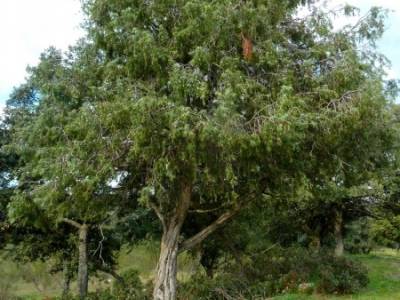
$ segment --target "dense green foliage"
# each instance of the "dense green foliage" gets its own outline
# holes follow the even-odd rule
[[[288,0],[154,1],[86,0],[81,2],[86,15],[86,36],[64,54],[51,47],[43,53],[37,66],[30,68],[26,82],[14,90],[7,104],[6,117],[0,128],[0,229],[12,233],[5,236],[16,260],[53,260],[55,271],[64,271],[64,297],[68,294],[71,280],[77,276],[80,298],[97,299],[123,299],[144,297],[141,280],[135,270],[121,276],[116,273],[116,256],[124,244],[132,246],[140,239],[160,239],[160,255],[153,283],[153,299],[174,300],[178,297],[209,299],[210,293],[252,296],[257,294],[265,296],[297,289],[303,284],[312,284],[312,290],[329,293],[352,293],[367,285],[366,272],[361,266],[341,257],[345,243],[351,251],[358,252],[343,236],[349,223],[357,224],[364,217],[376,218],[371,227],[379,244],[399,243],[399,207],[397,165],[399,111],[393,103],[397,90],[395,82],[384,82],[386,61],[375,49],[376,40],[383,34],[385,11],[375,7],[355,25],[334,29],[332,12],[326,12],[311,1]],[[177,291],[178,254],[188,250],[200,263],[207,273],[194,276]],[[111,273],[116,279],[114,289],[88,295],[88,275],[99,271]],[[358,13],[354,7],[346,6],[335,13],[349,16]],[[298,18],[297,8],[307,4],[311,14]],[[353,242],[366,239],[361,231],[353,228]]]
[[[252,257],[243,257],[243,264],[231,262],[223,266],[214,278],[210,278],[201,273],[195,275],[183,285],[179,299],[220,299],[232,297],[234,299],[248,299],[260,297],[270,297],[277,294],[291,292],[310,293],[317,292],[322,293],[343,294],[356,292],[367,285],[368,281],[367,270],[359,263],[353,262],[346,258],[336,258],[325,252],[318,254],[298,248],[283,249],[278,247]]]

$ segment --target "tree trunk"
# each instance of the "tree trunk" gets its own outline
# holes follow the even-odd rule
[[[187,186],[183,188],[183,189],[177,206],[172,215],[168,220],[164,220],[163,224],[164,228],[161,243],[160,255],[158,264],[153,293],[153,300],[176,300],[177,282],[177,263],[179,240],[181,229],[190,205],[191,191],[191,187]]]
[[[63,284],[62,299],[67,299],[70,293],[70,292],[71,272],[69,262],[65,262],[63,268]]]
[[[342,231],[343,225],[343,216],[341,211],[336,209],[335,213],[334,228],[335,246],[334,255],[338,257],[342,256],[344,251],[344,247]]]
[[[155,283],[154,292],[153,296],[155,300],[176,300],[176,288],[177,284],[176,280],[177,270],[178,242],[180,231],[179,226],[175,226],[163,234],[161,247],[160,256],[157,269],[157,275]]]
[[[79,256],[78,277],[78,281],[79,295],[81,299],[85,299],[86,296],[88,291],[88,256],[87,245],[88,229],[88,225],[84,224],[80,226],[79,231]]]
[[[316,253],[319,253],[321,248],[321,243],[320,236],[316,234],[310,237],[311,240],[309,244],[309,249]]]

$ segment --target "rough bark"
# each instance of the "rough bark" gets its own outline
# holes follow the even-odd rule
[[[334,229],[335,245],[334,254],[339,257],[343,255],[344,249],[343,237],[342,233],[343,225],[343,215],[341,211],[339,210],[335,210]]]
[[[158,264],[153,293],[153,299],[158,300],[176,300],[177,278],[176,279],[177,271],[177,259],[178,255],[179,239],[183,223],[186,217],[190,205],[191,195],[191,187],[185,186],[182,191],[176,208],[171,216],[167,219],[161,219],[163,223],[163,233],[161,243],[160,255]]]
[[[176,300],[176,295],[177,281],[176,277],[177,273],[177,257],[180,252],[191,249],[199,244],[234,216],[240,210],[239,206],[223,214],[208,226],[181,244],[179,244],[179,239],[182,227],[189,209],[191,201],[191,187],[187,186],[183,188],[177,205],[173,213],[167,217],[163,215],[158,207],[152,204],[152,206],[163,225],[163,235],[161,241],[160,255],[158,264],[153,293],[153,300]]]
[[[79,256],[78,277],[78,281],[79,295],[81,299],[85,299],[86,296],[88,291],[88,256],[87,245],[88,229],[88,225],[84,224],[80,226],[79,231]]]

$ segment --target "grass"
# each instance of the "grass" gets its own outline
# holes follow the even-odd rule
[[[373,252],[368,255],[355,255],[351,257],[360,261],[368,267],[370,282],[366,288],[355,295],[343,296],[307,295],[294,294],[278,296],[273,298],[275,300],[400,300],[400,254],[393,250],[386,249]],[[0,300],[7,299],[12,299],[11,294],[31,300],[42,299],[46,296],[49,297],[61,294],[61,279],[60,274],[52,275],[48,275],[46,263],[40,263],[19,265],[5,260],[0,260],[0,268],[2,271],[2,276],[0,276]],[[129,251],[126,249],[122,251],[118,261],[120,273],[131,268],[139,270],[143,281],[148,281],[151,277],[153,273],[157,262],[158,250],[158,245],[151,243],[144,243]],[[190,256],[184,255],[179,258],[179,266],[180,272],[178,276],[181,281],[186,280],[199,267]],[[109,285],[106,280],[92,279],[90,285],[91,291]],[[107,280],[107,275],[102,278]],[[75,285],[71,287],[75,290]],[[3,295],[2,292],[9,293]]]
[[[368,269],[370,282],[365,289],[354,295],[343,296],[305,295],[294,294],[281,296],[272,298],[275,300],[351,300],[400,300],[400,254],[394,250],[386,249],[382,250],[379,250],[367,255],[354,255],[353,258],[362,262]]]

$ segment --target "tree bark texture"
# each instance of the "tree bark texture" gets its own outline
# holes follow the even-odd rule
[[[161,243],[160,255],[158,264],[153,293],[153,298],[156,300],[176,300],[177,282],[177,262],[179,243],[179,239],[183,223],[185,219],[190,205],[191,197],[191,187],[185,186],[182,191],[175,209],[172,215],[166,220],[164,220],[164,228]]]
[[[344,249],[343,236],[342,232],[343,226],[343,215],[341,211],[339,210],[335,210],[334,228],[335,246],[334,252],[335,256],[339,257],[343,255]]]
[[[191,187],[186,185],[182,190],[176,207],[172,214],[168,215],[168,219],[163,215],[158,207],[152,204],[152,206],[163,224],[163,235],[161,241],[160,255],[158,264],[153,293],[153,299],[158,300],[175,300],[177,287],[177,258],[179,253],[193,248],[198,245],[211,234],[214,232],[240,211],[240,205],[220,215],[216,220],[192,237],[181,243],[179,239],[180,238],[181,230],[191,203]]]
[[[87,295],[88,289],[88,252],[87,245],[88,231],[88,227],[85,223],[79,227],[79,255],[78,278],[79,297],[84,300]]]

